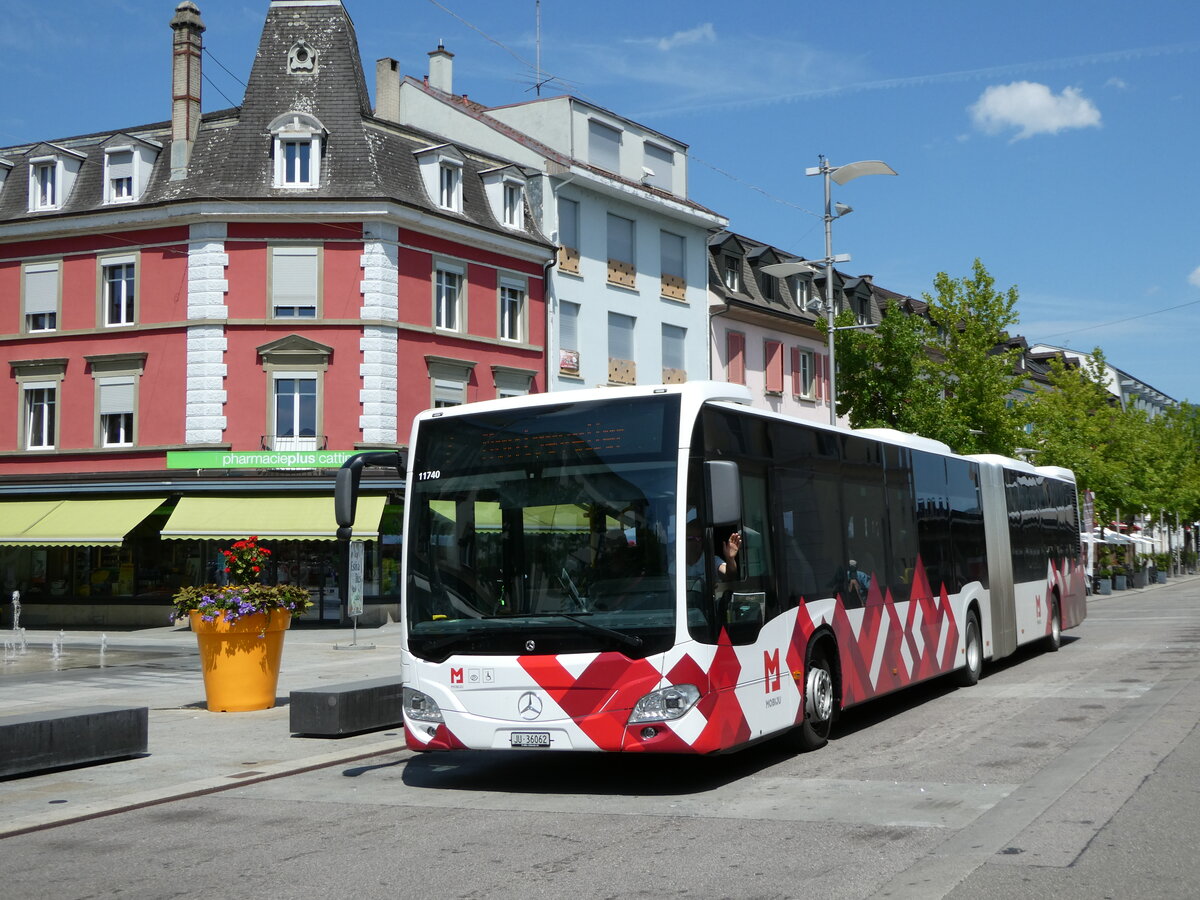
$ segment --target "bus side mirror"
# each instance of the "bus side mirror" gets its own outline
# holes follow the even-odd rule
[[[355,519],[356,509],[358,475],[360,470],[356,468],[341,468],[336,472],[335,481],[335,494],[334,503],[335,519],[339,529],[352,527]]]
[[[737,463],[723,460],[705,462],[706,478],[709,493],[708,504],[711,522],[715,526],[740,524],[742,504],[740,474]]]

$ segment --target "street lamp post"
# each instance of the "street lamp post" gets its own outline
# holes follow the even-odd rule
[[[837,403],[835,349],[835,315],[833,286],[834,264],[851,260],[848,254],[833,255],[832,246],[832,223],[834,219],[849,213],[853,209],[842,204],[832,205],[831,180],[843,185],[856,178],[866,175],[897,175],[887,163],[876,160],[861,161],[839,166],[831,166],[824,156],[819,155],[820,166],[806,168],[806,175],[824,175],[824,210],[825,258],[817,261],[825,266],[825,310],[828,327],[827,331],[829,378],[829,403],[830,425],[837,425]],[[785,277],[802,272],[816,271],[812,265],[799,261],[791,261],[762,267],[762,272],[777,277]]]
[[[828,334],[830,425],[837,425],[837,402],[835,348],[835,316],[833,286],[834,274],[834,263],[849,260],[849,255],[835,257],[832,248],[832,220],[851,211],[848,207],[838,210],[835,216],[831,201],[831,181],[836,181],[840,186],[862,175],[893,175],[897,174],[888,164],[877,160],[856,162],[837,167],[830,165],[824,155],[819,155],[820,166],[806,168],[806,175],[822,175],[824,179],[824,195],[825,265],[826,281],[825,285]]]

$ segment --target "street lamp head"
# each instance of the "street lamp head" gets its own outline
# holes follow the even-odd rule
[[[760,271],[765,274],[777,278],[786,278],[794,275],[815,273],[818,269],[809,262],[798,260],[790,260],[760,267]]]
[[[855,162],[830,169],[830,178],[841,186],[856,178],[866,175],[894,175],[898,173],[884,162],[876,160]]]
[[[838,202],[834,204],[835,216],[839,218],[853,212],[853,208],[841,202]]]

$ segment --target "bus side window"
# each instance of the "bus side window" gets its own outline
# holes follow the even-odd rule
[[[731,642],[736,645],[753,644],[765,622],[780,613],[773,560],[769,497],[765,475],[746,470],[750,467],[743,461],[741,468],[743,519],[741,527],[742,541],[738,557],[736,577],[720,585],[721,601],[718,608]],[[716,540],[723,541],[725,536],[719,533]]]

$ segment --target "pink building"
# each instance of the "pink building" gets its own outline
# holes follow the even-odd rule
[[[164,624],[174,589],[214,578],[217,548],[254,533],[275,549],[274,579],[304,583],[315,593],[321,619],[340,619],[333,574],[332,471],[354,450],[404,448],[412,415],[423,409],[545,389],[545,273],[555,254],[528,209],[523,168],[376,116],[370,106],[352,22],[340,3],[271,3],[242,106],[200,114],[201,36],[206,28],[195,3],[180,2],[160,50],[174,100],[169,121],[0,149],[0,346],[8,385],[0,391],[0,450],[0,589],[21,592],[25,624]],[[368,543],[367,614],[379,619],[398,598],[395,514],[402,500],[402,474],[376,476],[355,530]]]

